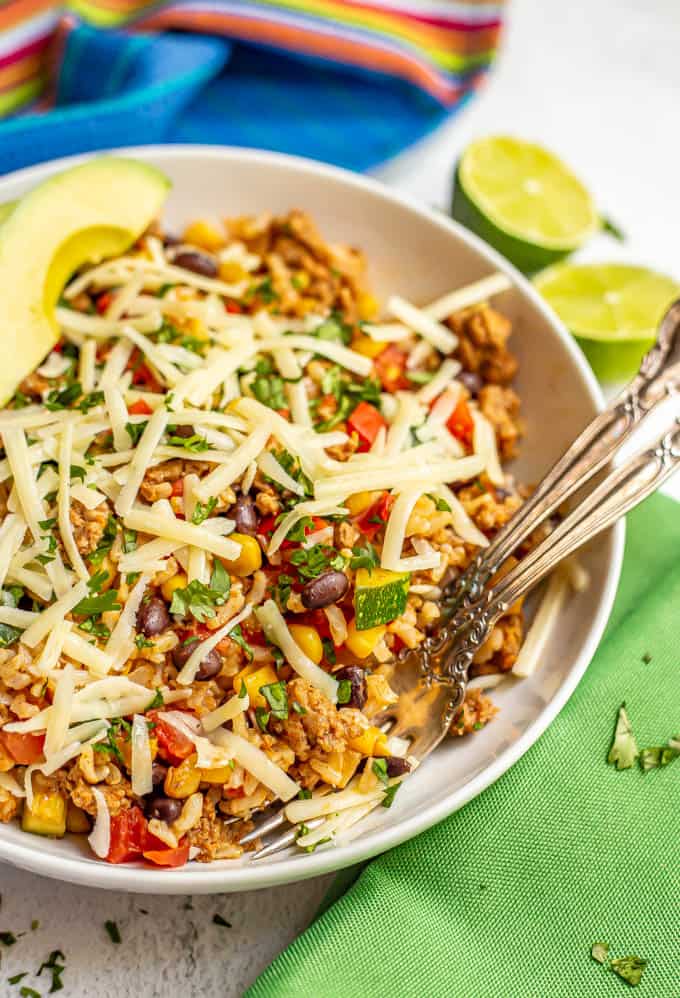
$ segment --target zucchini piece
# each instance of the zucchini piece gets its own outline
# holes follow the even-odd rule
[[[356,573],[354,598],[355,616],[355,626],[358,631],[365,630],[393,621],[405,611],[410,580],[410,573],[400,573],[375,567],[372,571],[361,567]]]

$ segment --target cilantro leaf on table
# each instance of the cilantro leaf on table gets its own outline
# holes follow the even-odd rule
[[[642,749],[639,754],[639,764],[643,771],[664,767],[668,765],[680,756],[680,750],[668,745],[666,746],[655,746]]]
[[[607,757],[607,762],[611,765],[615,765],[618,770],[631,768],[639,754],[638,748],[626,710],[624,702],[619,709],[615,730],[613,742]]]
[[[591,956],[593,959],[601,964],[605,964],[607,962],[609,949],[609,944],[602,942],[596,942],[591,947]]]

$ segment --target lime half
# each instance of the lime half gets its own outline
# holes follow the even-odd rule
[[[553,154],[537,145],[510,137],[493,136],[472,142],[463,153],[457,165],[452,204],[452,216],[486,241],[525,273],[532,273],[560,260],[584,244],[600,226],[601,222],[590,194],[574,174]]]
[[[574,264],[564,263],[551,268],[534,278],[534,285],[578,340],[597,376],[604,381],[620,380],[633,374],[639,365],[642,356],[654,341],[660,321],[671,302],[680,295],[680,285],[669,277],[642,267],[618,264]]]

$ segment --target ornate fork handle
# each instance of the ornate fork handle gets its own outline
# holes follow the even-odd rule
[[[489,635],[495,623],[518,599],[527,593],[565,558],[610,526],[653,492],[680,466],[680,417],[673,428],[650,448],[637,454],[621,468],[612,472],[553,532],[495,586],[484,592],[480,599],[459,611],[455,619],[455,626],[444,628],[425,650],[427,670],[434,680],[451,686],[451,715],[460,705],[464,696],[469,669],[475,652]]]
[[[445,602],[451,610],[479,600],[490,577],[496,573],[506,559],[531,532],[570,496],[608,463],[613,454],[642,422],[680,383],[680,299],[670,307],[662,321],[656,343],[644,357],[637,375],[621,394],[589,424],[543,479],[536,490],[486,548],[479,552],[466,571],[445,595]]]

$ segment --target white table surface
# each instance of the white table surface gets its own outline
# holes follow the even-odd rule
[[[464,145],[478,135],[503,131],[538,140],[560,153],[586,181],[604,212],[613,218],[629,236],[622,246],[600,238],[584,255],[594,259],[622,259],[658,267],[680,279],[680,189],[677,166],[680,156],[677,110],[680,81],[677,47],[680,12],[677,0],[544,0],[512,0],[504,50],[493,77],[471,105],[429,139],[378,172],[383,180],[424,201],[444,207],[448,202],[452,164]],[[193,898],[191,911],[185,908],[186,899],[121,894],[64,885],[0,865],[0,930],[27,931],[33,918],[41,924],[9,949],[1,947],[0,996],[19,992],[5,983],[8,976],[37,967],[53,948],[62,948],[66,957],[63,998],[118,998],[126,992],[138,998],[193,996],[229,998],[239,995],[275,955],[299,933],[313,916],[331,877],[259,893]],[[118,922],[125,946],[112,945],[103,929],[107,918]],[[21,983],[47,993],[44,977],[26,977]],[[216,927],[211,920],[216,911],[233,924],[231,929]],[[680,480],[669,489],[680,498]]]

